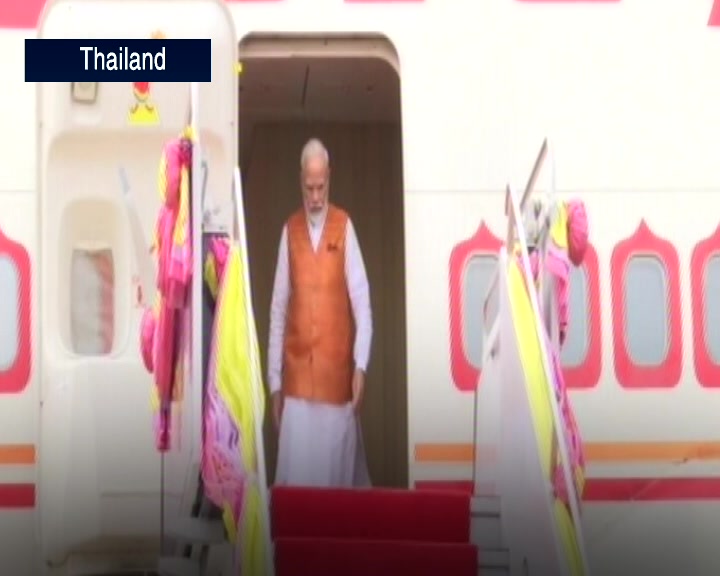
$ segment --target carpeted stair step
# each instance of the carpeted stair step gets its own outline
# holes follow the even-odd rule
[[[276,576],[405,576],[478,576],[478,554],[475,545],[455,543],[415,542],[326,538],[299,538],[286,537],[275,539]]]
[[[466,544],[470,542],[470,495],[451,492],[378,489],[358,490],[278,487],[273,489],[271,500],[271,522],[274,539],[285,538],[334,538],[346,540],[363,539],[377,541],[383,540]]]

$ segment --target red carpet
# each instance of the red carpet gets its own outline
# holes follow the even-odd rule
[[[277,576],[398,576],[409,574],[416,576],[476,576],[478,563],[476,547],[470,544],[470,495],[449,492],[390,490],[330,490],[282,487],[273,489],[271,510]]]

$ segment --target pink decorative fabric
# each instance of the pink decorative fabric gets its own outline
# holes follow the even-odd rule
[[[201,471],[207,497],[216,505],[223,508],[230,502],[234,518],[241,518],[243,497],[249,476],[242,466],[243,459],[237,457],[241,451],[240,432],[228,412],[218,389],[218,346],[214,340],[210,352],[206,390],[205,410],[203,423],[204,435]],[[209,244],[210,261],[214,267],[214,273],[217,280],[218,292],[216,296],[216,306],[220,307],[223,296],[222,281],[230,246],[226,238],[213,238]],[[216,313],[215,325],[220,318]],[[216,326],[213,326],[213,333],[217,333]]]
[[[555,296],[560,338],[560,344],[564,343],[567,331],[569,316],[569,261],[564,251],[556,247],[551,242],[551,247],[548,249],[545,260],[545,268],[547,272],[551,274],[555,282]],[[537,285],[539,273],[540,254],[534,250],[530,255],[530,264],[533,276],[533,285]],[[521,271],[524,271],[519,254],[518,260]]]
[[[581,266],[588,246],[589,226],[587,214],[584,203],[579,200],[573,200],[566,203],[567,215],[568,256],[570,261],[576,266]]]
[[[571,471],[578,499],[581,500],[584,488],[585,468],[585,458],[580,433],[569,399],[558,354],[552,353],[555,391],[564,430],[564,434],[568,450]],[[557,450],[554,459],[553,486],[556,497],[569,506],[569,495],[562,467]]]
[[[578,498],[582,497],[584,486],[585,462],[582,443],[579,431],[569,399],[558,354],[553,351],[548,333],[543,329],[543,336],[546,340],[547,346],[552,362],[553,384],[560,412],[564,434],[568,447],[571,471],[574,479]],[[560,335],[561,345],[564,341],[568,323],[569,261],[563,251],[552,245],[546,254],[545,263],[546,271],[553,275],[555,280],[557,309],[559,316]],[[553,455],[553,485],[556,496],[569,506],[568,492],[560,460],[556,450]],[[535,286],[540,272],[540,254],[536,250],[530,256],[530,264],[534,282],[527,286]],[[524,269],[519,261],[521,271]]]
[[[187,329],[187,308],[192,268],[192,262],[189,208],[189,184],[187,180],[190,170],[192,147],[191,140],[180,136],[165,143],[158,181],[159,192],[162,202],[156,223],[155,242],[158,270],[156,281],[159,303],[156,307],[145,309],[140,328],[140,350],[146,369],[153,374],[159,402],[159,411],[155,416],[156,448],[162,452],[170,448],[171,403],[177,395],[184,376],[180,361]]]
[[[140,334],[140,347],[142,359],[146,369],[149,373],[153,373],[154,365],[156,318],[151,308],[146,308],[141,319]]]

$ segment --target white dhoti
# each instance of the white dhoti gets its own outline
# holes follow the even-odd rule
[[[326,487],[353,487],[362,488],[371,486],[360,424],[350,403],[340,406],[307,401],[294,398],[285,398],[279,434],[278,458],[275,485]]]

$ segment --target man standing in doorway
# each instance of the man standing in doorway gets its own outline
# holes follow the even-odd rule
[[[304,205],[288,219],[281,236],[270,314],[268,366],[273,418],[279,434],[279,445],[276,484],[329,487],[368,487],[370,483],[359,420],[372,337],[372,322],[368,280],[356,233],[347,213],[329,203],[330,168],[328,151],[318,139],[312,139],[304,146],[301,156],[300,181]]]

